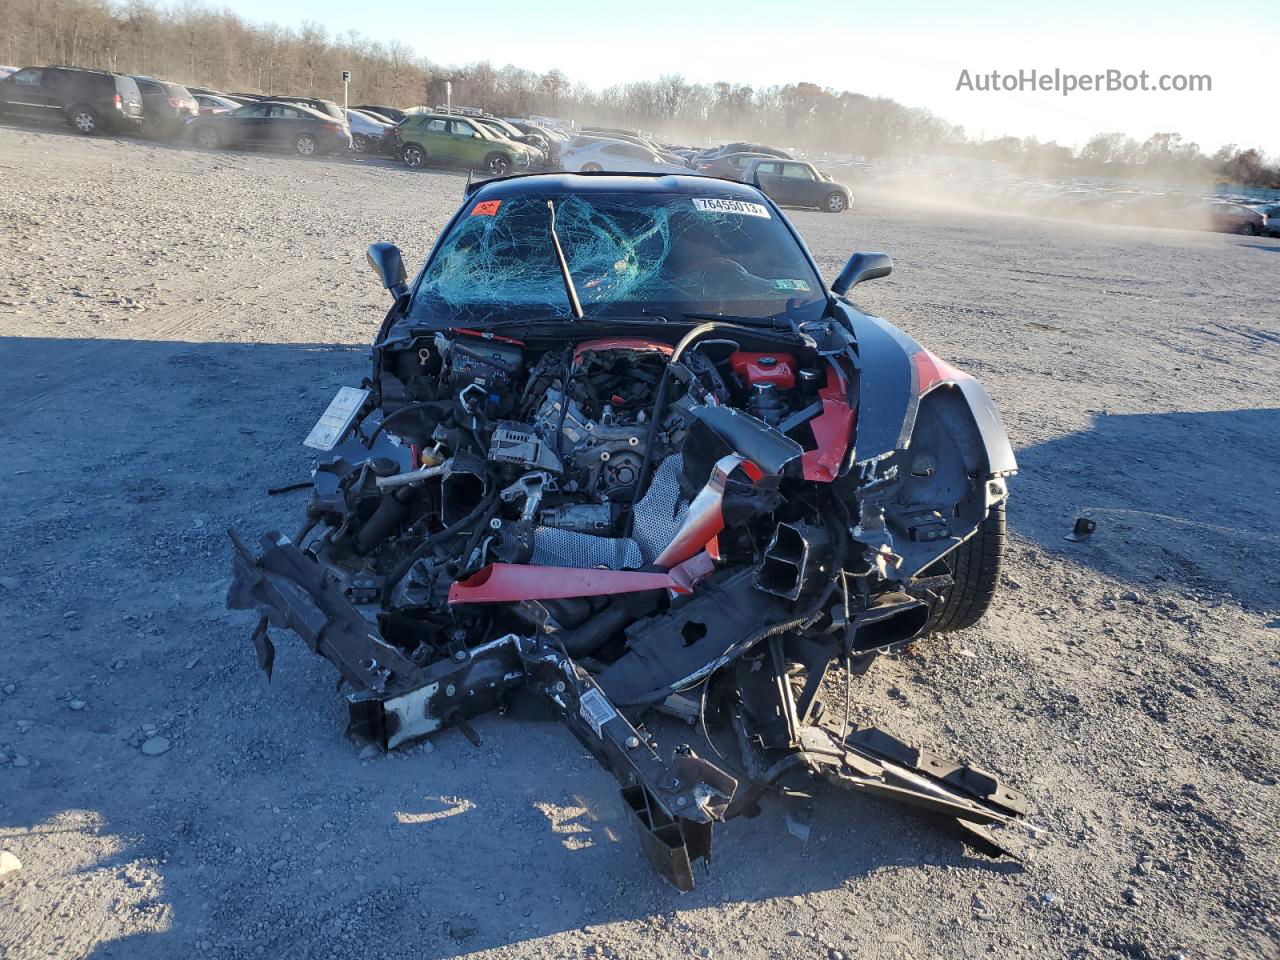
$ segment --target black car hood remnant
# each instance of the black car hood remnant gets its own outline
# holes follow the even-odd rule
[[[980,768],[951,762],[850,718],[853,689],[875,658],[938,631],[976,624],[996,587],[970,578],[999,574],[998,554],[978,564],[972,551],[999,548],[1013,455],[997,412],[981,386],[890,325],[819,289],[808,320],[780,311],[755,323],[700,311],[672,318],[644,308],[622,321],[541,317],[505,324],[500,302],[480,326],[423,323],[398,286],[373,348],[371,376],[338,394],[307,441],[318,453],[312,494],[297,534],[267,533],[253,546],[234,532],[229,606],[257,613],[251,643],[268,678],[276,665],[271,628],[290,631],[336,667],[346,692],[350,735],[388,750],[453,728],[478,741],[469,719],[504,707],[518,688],[537,694],[616,779],[643,852],[659,874],[682,891],[693,888],[695,863],[710,860],[713,825],[828,784],[911,804],[960,827],[969,845],[990,856],[1016,855],[1025,798]],[[474,187],[432,254],[465,217],[490,217],[513,197],[562,198],[624,193],[682,198],[716,196],[746,205],[707,219],[706,229],[747,232],[732,217],[777,218],[791,263],[817,270],[781,211],[752,186],[694,178],[555,175],[511,178]],[[659,713],[689,722],[688,734],[664,746]],[[832,682],[846,686],[842,710],[821,695]],[[797,280],[773,272],[786,305]],[[732,281],[744,264],[718,265]],[[770,273],[771,253],[751,276]],[[574,276],[578,290],[599,278]]]

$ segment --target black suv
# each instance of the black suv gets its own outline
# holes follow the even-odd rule
[[[136,131],[143,121],[143,102],[137,83],[130,77],[104,71],[67,67],[24,67],[0,81],[0,115],[6,118],[63,119],[76,131],[88,135],[108,131]]]

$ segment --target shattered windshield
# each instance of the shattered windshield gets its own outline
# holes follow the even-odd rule
[[[552,240],[549,199],[555,203],[556,231],[586,316],[634,316],[642,311],[669,314],[718,314],[761,320],[780,316],[800,322],[819,317],[826,300],[819,280],[792,234],[765,205],[715,197],[713,186],[706,197],[648,193],[596,193],[475,200],[443,241],[414,294],[412,316],[445,324],[571,315]]]

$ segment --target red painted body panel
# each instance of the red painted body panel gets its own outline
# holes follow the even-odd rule
[[[911,357],[917,371],[917,391],[921,396],[940,383],[951,382],[963,379],[972,379],[971,375],[954,367],[926,350],[922,350]]]

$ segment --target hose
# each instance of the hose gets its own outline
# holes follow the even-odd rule
[[[468,514],[443,529],[424,538],[393,572],[386,581],[389,586],[396,584],[406,575],[415,563],[423,557],[430,548],[462,531],[487,511],[492,505],[497,495],[496,490],[482,501]]]
[[[699,337],[727,325],[709,320],[689,330],[675,346],[661,377],[656,394],[646,438],[640,473],[631,498],[628,502],[626,521],[622,534],[623,538],[630,538],[634,525],[634,504],[643,495],[652,471],[652,455],[662,414],[665,407],[671,368],[679,359],[690,344]]]
[[[447,409],[451,406],[450,402],[425,400],[410,403],[386,416],[382,420],[373,431],[367,441],[367,446],[371,449],[375,440],[389,423],[405,414],[433,407]]]

